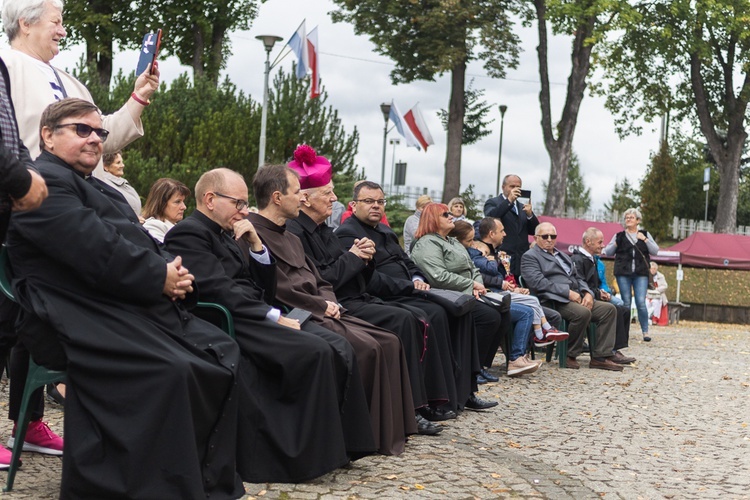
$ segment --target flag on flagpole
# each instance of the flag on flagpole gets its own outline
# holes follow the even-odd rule
[[[305,21],[304,19],[296,31],[291,37],[287,43],[294,53],[297,59],[296,75],[298,79],[302,79],[307,75],[308,65],[308,55],[305,25]]]
[[[434,141],[425,122],[422,114],[417,102],[404,116],[405,121],[415,137],[424,149],[426,152],[429,145],[433,145]]]
[[[409,127],[405,126],[405,121],[394,102],[392,100],[389,114],[389,118],[394,124],[400,135],[404,137],[407,147],[410,146],[414,147],[420,150],[420,145]]]
[[[317,26],[307,35],[308,61],[311,72],[311,86],[310,95],[311,99],[320,96],[321,92],[320,84],[319,61],[319,56],[318,29]]]

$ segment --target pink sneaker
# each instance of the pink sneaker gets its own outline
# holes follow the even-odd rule
[[[63,455],[63,439],[53,432],[46,423],[40,420],[30,422],[27,431],[23,445],[23,451],[29,451],[58,456]],[[8,446],[12,448],[16,439],[13,435],[8,441]],[[15,425],[13,432],[15,436]]]
[[[0,446],[0,470],[5,470],[9,469],[12,459],[12,452],[1,445]]]

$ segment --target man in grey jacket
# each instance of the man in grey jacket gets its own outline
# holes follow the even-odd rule
[[[622,371],[624,367],[612,361],[616,324],[616,309],[612,304],[596,300],[593,293],[584,280],[577,273],[574,265],[569,257],[555,249],[557,234],[553,224],[545,222],[537,226],[535,232],[536,245],[523,255],[521,263],[522,275],[528,286],[540,299],[544,303],[550,303],[568,322],[568,331],[571,344],[568,351],[567,368],[579,369],[579,365],[575,358],[582,352],[585,331],[592,320],[597,324],[596,342],[591,348],[590,368],[595,368],[613,371]]]

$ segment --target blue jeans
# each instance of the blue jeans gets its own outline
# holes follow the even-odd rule
[[[624,305],[629,308],[631,304],[631,286],[635,297],[635,302],[637,310],[639,323],[643,334],[648,333],[648,312],[645,300],[647,294],[649,277],[639,275],[632,274],[628,275],[619,275],[615,276]]]
[[[510,308],[511,320],[514,326],[512,337],[511,336],[509,359],[512,361],[524,355],[526,351],[529,342],[529,338],[533,322],[534,312],[532,308],[518,303],[511,302]]]

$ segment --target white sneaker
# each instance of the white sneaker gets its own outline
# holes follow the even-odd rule
[[[535,363],[527,363],[526,359],[522,356],[514,360],[509,363],[507,372],[508,376],[519,376],[526,373],[532,373],[538,369],[538,365]]]

